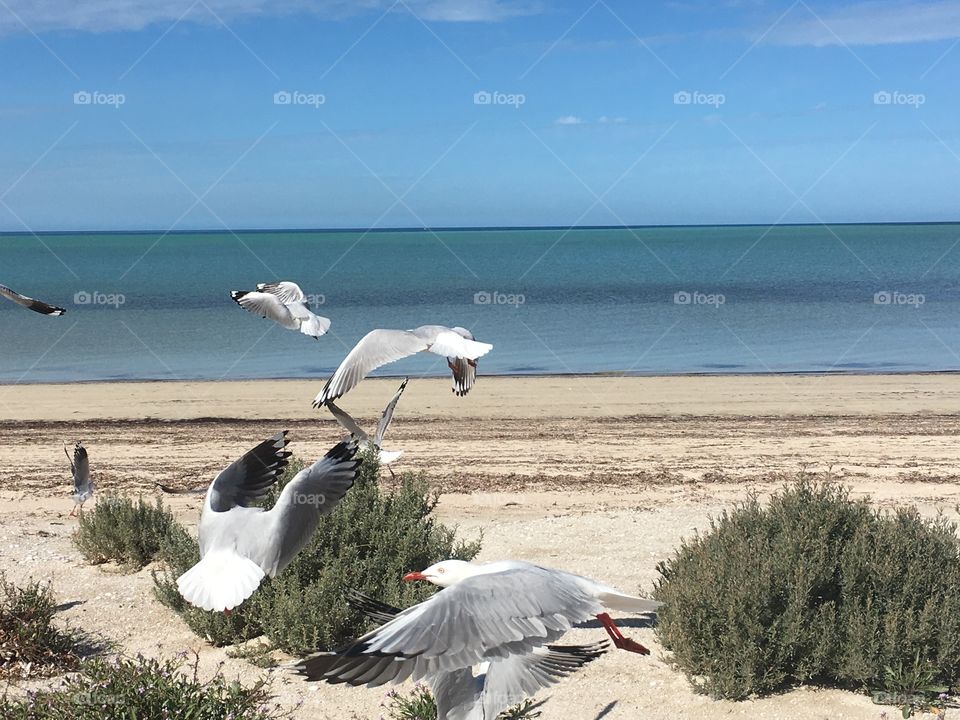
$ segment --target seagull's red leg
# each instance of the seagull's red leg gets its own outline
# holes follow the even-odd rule
[[[76,504],[69,514],[68,517],[74,517],[76,510],[76,506],[77,508]]]
[[[630,638],[624,636],[607,613],[597,614],[597,618],[602,624],[607,631],[617,648],[644,655],[650,654],[650,651],[646,647]]]

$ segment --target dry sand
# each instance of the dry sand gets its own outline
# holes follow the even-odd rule
[[[446,380],[413,380],[400,404],[387,446],[407,450],[397,469],[422,470],[446,492],[437,512],[469,538],[484,531],[483,560],[517,557],[584,573],[631,591],[651,589],[657,561],[666,558],[678,542],[753,489],[763,493],[776,487],[778,473],[794,473],[803,463],[816,470],[832,468],[855,490],[886,506],[913,502],[930,514],[942,509],[953,515],[958,502],[960,378],[949,375],[640,378],[482,378],[468,398],[453,398]],[[309,406],[319,381],[208,382],[0,386],[0,565],[12,579],[51,578],[60,601],[81,603],[63,612],[63,617],[120,643],[129,652],[166,653],[198,648],[206,670],[226,659],[226,672],[248,681],[264,672],[205,644],[152,597],[149,569],[131,576],[84,565],[68,538],[73,529],[62,444],[84,439],[99,488],[152,493],[153,481],[182,486],[205,485],[217,469],[277,429],[290,428],[294,452],[308,459],[319,455],[340,435],[335,424]],[[612,652],[548,693],[543,719],[721,717],[780,718],[879,718],[882,709],[856,693],[804,689],[747,703],[716,702],[692,692],[684,677],[671,669],[651,630],[626,620],[630,633],[655,650],[652,658]],[[380,718],[383,691],[306,684],[282,671],[273,671],[274,690],[285,707],[302,703],[297,718]],[[396,386],[394,379],[363,382],[343,403],[371,425]],[[200,499],[177,497],[172,503],[185,522],[195,525]],[[590,627],[571,632],[570,643],[599,639],[603,631]]]

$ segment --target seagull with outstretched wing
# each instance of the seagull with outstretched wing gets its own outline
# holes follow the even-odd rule
[[[312,403],[316,408],[336,400],[351,390],[372,371],[384,365],[421,352],[428,352],[445,357],[453,373],[453,391],[459,396],[465,395],[475,383],[477,360],[493,348],[491,344],[476,341],[470,331],[460,327],[450,328],[438,325],[428,325],[409,330],[375,329],[362,338],[341,363]]]
[[[314,314],[311,310],[306,296],[295,282],[283,281],[275,283],[259,283],[255,291],[231,291],[231,298],[244,309],[261,317],[271,319],[285,328],[298,331],[304,334],[318,339],[328,331],[332,322],[327,318]]]
[[[65,445],[64,450],[70,463],[74,484],[74,491],[71,496],[74,501],[74,507],[69,515],[73,517],[79,507],[82,514],[82,504],[93,495],[94,485],[90,477],[89,460],[87,451],[81,442],[76,442],[72,458]]]
[[[61,316],[67,311],[63,308],[57,307],[21,294],[3,285],[0,285],[0,295],[22,306],[41,314],[52,316]]]
[[[403,450],[392,451],[383,449],[382,443],[385,433],[391,422],[395,408],[408,382],[408,378],[405,378],[392,398],[385,407],[372,440],[351,415],[331,401],[326,405],[339,424],[357,440],[359,448],[362,452],[371,446],[377,450],[380,464],[386,466],[392,475],[393,471],[389,466],[403,455]]]
[[[265,576],[274,577],[289,564],[315,531],[322,517],[332,511],[354,483],[360,462],[354,457],[358,448],[355,442],[341,442],[315,463],[299,472],[283,489],[273,507],[267,511],[254,504],[267,496],[288,462],[287,432],[283,431],[258,445],[218,474],[207,491],[198,528],[201,560],[177,579],[178,590],[190,604],[208,610],[229,611],[247,599],[257,588]]]

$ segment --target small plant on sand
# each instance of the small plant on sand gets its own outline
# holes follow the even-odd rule
[[[176,578],[200,558],[196,540],[180,528],[169,534],[161,554],[168,569],[154,573],[157,597],[181,615],[194,631],[216,644],[231,644],[264,634],[274,647],[295,654],[333,648],[362,633],[367,624],[362,614],[348,606],[344,599],[346,590],[355,589],[375,595],[386,602],[404,607],[424,599],[432,590],[415,584],[402,582],[402,576],[412,569],[421,569],[444,558],[473,559],[479,550],[479,542],[466,543],[456,540],[455,530],[437,522],[432,514],[437,501],[422,478],[405,474],[399,487],[389,491],[381,489],[376,455],[366,452],[356,482],[332,514],[322,519],[317,531],[295,560],[276,578],[265,580],[255,594],[228,615],[203,611],[186,605],[176,588]],[[270,508],[284,485],[304,466],[297,460],[289,465],[272,494],[262,504]]]
[[[133,718],[210,720],[228,718],[235,720],[276,720],[292,717],[272,703],[266,682],[261,679],[249,688],[227,679],[219,668],[213,678],[201,680],[198,673],[199,658],[183,673],[183,659],[171,660],[148,659],[139,655],[131,659],[123,658],[112,661],[100,658],[84,661],[77,670],[54,689],[28,693],[26,697],[14,698],[7,696],[0,698],[0,716],[7,720],[129,720]]]
[[[418,684],[410,693],[405,695],[395,690],[388,693],[383,704],[389,714],[389,720],[437,720],[437,709],[434,699],[426,685]],[[503,712],[498,716],[499,720],[534,720],[541,717],[542,713],[537,708],[541,705],[529,699]]]
[[[135,501],[129,498],[115,495],[107,495],[100,498],[94,508],[80,516],[78,528],[73,537],[73,541],[88,562],[98,564],[113,561],[131,570],[138,570],[154,560],[165,540],[176,524],[173,514],[163,506],[162,500],[157,499],[156,505],[152,505],[139,498]]]
[[[59,626],[53,622],[57,607],[49,585],[33,581],[21,588],[7,581],[5,576],[0,572],[0,679],[20,679],[48,676],[75,669],[83,655],[94,650],[97,646],[79,633]]]
[[[901,668],[893,674],[916,688],[956,688],[960,682],[960,545],[955,524],[941,517],[926,520],[913,508],[882,513],[864,500],[852,500],[846,489],[802,474],[798,481],[775,493],[765,506],[754,496],[711,522],[710,530],[685,542],[668,561],[661,563],[655,597],[665,603],[658,615],[657,636],[698,689],[717,697],[736,699],[777,691],[800,682],[863,689],[890,688],[890,668]],[[922,671],[916,683],[907,679],[906,667]]]

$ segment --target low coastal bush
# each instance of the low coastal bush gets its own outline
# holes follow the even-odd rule
[[[665,603],[658,615],[657,636],[696,687],[718,698],[740,699],[806,683],[885,691],[898,698],[910,684],[916,692],[945,691],[960,685],[960,545],[955,524],[941,517],[924,520],[914,508],[883,512],[850,498],[847,489],[805,476],[775,494],[764,507],[755,496],[711,522],[710,530],[683,543],[670,560],[660,563],[655,598]]]
[[[191,673],[182,672],[182,660],[155,660],[138,656],[131,659],[108,660],[100,658],[87,660],[55,689],[28,693],[26,697],[0,697],[0,716],[6,720],[129,720],[133,718],[210,720],[228,718],[235,720],[275,720],[291,717],[270,703],[271,699],[266,682],[259,681],[249,688],[229,680],[218,670],[214,677],[201,682],[197,672],[198,660],[193,663]]]
[[[389,714],[387,720],[437,720],[437,710],[435,701],[426,685],[416,685],[407,695],[397,691],[389,692],[383,705]],[[498,716],[498,720],[534,720],[541,717],[542,713],[537,709],[541,703],[536,703],[530,699],[525,701],[503,712]]]
[[[79,633],[57,625],[53,620],[57,609],[49,584],[30,582],[24,587],[19,587],[9,581],[0,572],[0,679],[21,679],[47,676],[74,669],[79,663],[82,655],[94,649],[92,643]]]
[[[421,569],[444,558],[472,559],[479,551],[479,542],[463,543],[456,539],[455,530],[437,522],[432,514],[437,501],[422,477],[405,475],[396,490],[384,490],[380,488],[377,457],[366,452],[355,484],[330,516],[324,517],[312,539],[291,564],[274,579],[266,579],[253,596],[230,614],[205,612],[187,605],[176,589],[176,578],[199,559],[198,542],[181,528],[169,534],[161,554],[168,568],[154,574],[157,598],[180,614],[195,632],[216,644],[231,644],[265,634],[273,646],[294,654],[333,648],[361,633],[367,624],[361,613],[350,608],[344,600],[345,591],[352,588],[371,594],[401,608],[424,599],[432,591],[420,583],[402,583],[402,576],[411,570]],[[270,508],[284,485],[304,466],[300,461],[291,462],[271,495],[262,504]]]
[[[108,494],[99,498],[94,508],[80,515],[78,528],[73,537],[73,541],[87,561],[96,564],[114,561],[131,570],[138,570],[154,560],[168,535],[172,532],[176,522],[171,512],[164,507],[159,497],[154,506],[139,498],[135,501],[130,498]]]

